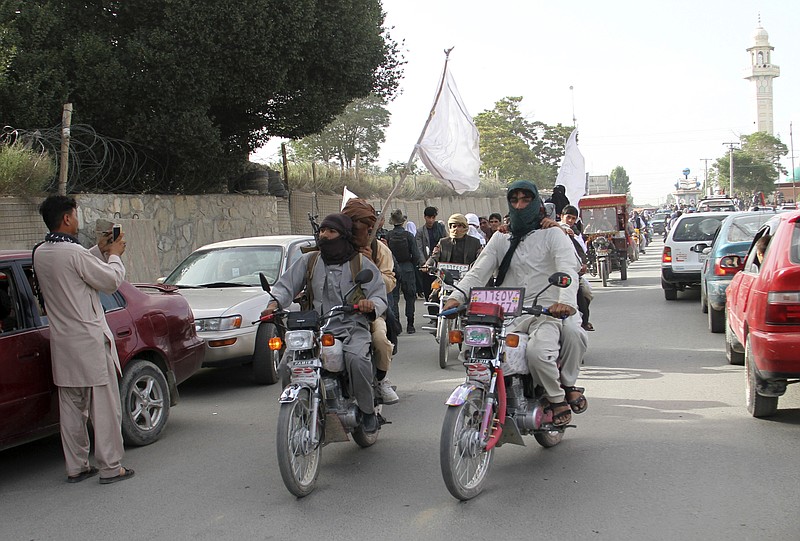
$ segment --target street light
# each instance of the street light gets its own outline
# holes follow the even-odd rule
[[[731,198],[735,197],[734,190],[734,180],[733,176],[734,172],[734,148],[739,145],[739,143],[733,142],[723,143],[723,145],[729,146],[730,159],[729,168],[729,175],[730,179],[729,194]]]

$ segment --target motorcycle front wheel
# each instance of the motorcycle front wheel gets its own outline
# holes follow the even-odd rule
[[[599,272],[601,276],[602,282],[603,287],[607,287],[608,283],[609,274],[608,261],[606,260],[601,260],[599,264]]]
[[[311,441],[311,425],[312,421],[311,400],[311,392],[306,388],[299,395],[295,401],[281,404],[278,418],[277,433],[277,455],[279,468],[284,484],[290,492],[299,498],[306,496],[314,490],[319,471],[321,455],[321,433],[319,425],[317,432],[317,441]]]
[[[482,412],[485,399],[482,391],[473,390],[462,405],[448,407],[443,424],[440,441],[440,464],[444,481],[450,493],[456,498],[463,501],[468,500],[478,495],[482,490],[490,469],[493,450],[486,451],[482,444],[481,430]]]
[[[449,332],[452,327],[452,322],[453,320],[445,318],[440,318],[440,325],[438,326],[439,334],[438,338],[439,346],[438,356],[440,368],[444,369],[447,365],[450,345],[449,340]]]

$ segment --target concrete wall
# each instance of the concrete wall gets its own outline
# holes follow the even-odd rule
[[[324,195],[294,192],[288,200],[264,195],[219,194],[198,196],[160,195],[73,194],[78,203],[82,243],[87,246],[95,243],[94,234],[96,219],[107,219],[121,224],[126,237],[127,249],[123,257],[127,270],[127,279],[132,282],[151,282],[166,274],[195,249],[206,244],[240,237],[285,234],[311,234],[308,213],[321,217],[341,210],[341,196]],[[0,249],[29,249],[42,239],[47,231],[36,208],[42,200],[0,196],[0,215],[5,227],[0,229]],[[507,213],[507,204],[504,198],[449,197],[410,201],[394,200],[386,212],[399,208],[418,226],[424,223],[423,212],[426,205],[439,208],[439,219],[445,221],[453,212],[472,213],[487,217],[491,212]],[[382,210],[383,199],[369,200],[377,210]]]

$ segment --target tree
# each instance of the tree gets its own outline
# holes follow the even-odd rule
[[[501,178],[510,181],[521,179],[533,180],[541,188],[550,188],[554,185],[558,168],[563,157],[566,141],[572,129],[561,125],[550,126],[538,121],[530,122],[523,117],[519,107],[522,97],[507,97],[497,101],[493,110],[481,112],[474,119],[480,135],[482,169],[483,175]]]
[[[4,77],[0,78],[0,124],[32,129],[58,124],[64,102],[74,103],[73,122],[91,125],[98,133],[137,144],[152,165],[144,176],[162,173],[153,191],[208,191],[216,188],[247,161],[247,155],[273,137],[300,138],[320,131],[354,99],[373,94],[391,100],[397,89],[404,62],[398,45],[383,26],[384,17],[379,0],[292,0],[138,0],[134,2],[99,0],[0,0],[0,59],[10,57]]]
[[[347,108],[319,133],[304,138],[291,144],[298,158],[329,162],[335,159],[342,169],[349,169],[353,167],[356,156],[359,156],[359,161],[367,165],[377,161],[381,143],[385,142],[385,130],[389,124],[390,113],[385,106],[385,101],[374,93],[364,98],[354,100]]]
[[[625,169],[621,166],[617,166],[611,171],[610,178],[612,190],[613,193],[622,194],[630,193],[630,182],[629,177]]]
[[[733,150],[734,170],[734,190],[739,194],[744,194],[748,196],[759,191],[769,194],[775,190],[775,181],[779,179],[781,174],[786,175],[788,171],[780,164],[780,159],[789,153],[787,147],[777,138],[765,132],[756,132],[749,135],[740,136],[741,148]],[[720,187],[725,188],[726,193],[730,193],[730,153],[727,153],[718,159],[713,167]]]

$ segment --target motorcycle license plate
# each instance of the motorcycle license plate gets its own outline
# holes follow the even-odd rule
[[[606,249],[597,249],[596,251],[596,255],[601,256],[607,256],[609,255],[610,251]]]
[[[521,315],[525,289],[523,288],[473,288],[470,293],[469,303],[474,302],[496,304],[502,307],[506,316],[517,316]]]

